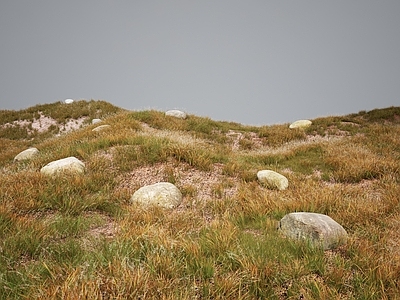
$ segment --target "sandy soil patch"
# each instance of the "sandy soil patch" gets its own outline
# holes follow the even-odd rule
[[[27,128],[29,134],[33,134],[36,130],[39,134],[48,131],[50,127],[54,126],[58,127],[61,133],[67,133],[78,129],[82,127],[84,122],[89,117],[81,117],[77,119],[72,119],[68,120],[65,124],[60,124],[54,119],[50,117],[44,115],[43,112],[39,112],[40,117],[32,121],[24,120],[20,120],[9,123],[2,125],[2,127],[18,127]]]
[[[175,180],[175,185],[182,188],[192,186],[195,188],[195,194],[193,198],[197,200],[208,200],[217,197],[228,197],[233,195],[237,192],[238,184],[234,183],[238,181],[233,178],[228,178],[222,174],[222,170],[223,166],[220,164],[215,164],[212,171],[201,171],[182,163],[178,164],[170,163],[158,163],[152,166],[146,166],[137,168],[127,174],[121,176],[119,189],[124,188],[133,193],[134,191],[143,186],[173,179]],[[220,185],[227,181],[228,179],[231,184],[227,185]],[[216,190],[218,190],[218,194],[216,196]]]

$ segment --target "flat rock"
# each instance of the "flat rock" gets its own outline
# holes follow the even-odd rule
[[[284,176],[274,171],[270,170],[262,170],[257,172],[257,177],[260,182],[265,185],[269,188],[273,189],[284,190],[288,188],[288,179]]]
[[[177,117],[175,118],[185,119],[187,118],[187,114],[185,112],[178,110],[169,110],[165,112],[165,115],[170,116]]]
[[[72,99],[66,99],[63,101],[67,104],[70,104],[74,102],[74,100]]]
[[[95,118],[96,119],[92,119],[91,123],[94,124],[101,122],[101,119]]]
[[[137,203],[145,205],[152,205],[159,206],[165,208],[173,208],[179,205],[182,201],[182,195],[180,191],[174,184],[167,182],[160,182],[158,183],[144,186],[140,188],[134,193],[130,199],[132,203]]]
[[[345,244],[348,237],[347,233],[343,227],[327,215],[317,213],[303,212],[296,212],[285,215],[280,221],[278,229],[286,236],[292,239],[303,240],[309,241],[313,245],[322,246],[324,250],[333,249],[340,245]]]
[[[290,124],[289,128],[291,129],[298,128],[306,128],[312,125],[312,122],[309,120],[298,120],[296,121],[291,124]]]
[[[49,163],[45,166],[41,168],[40,172],[43,174],[48,175],[54,175],[64,173],[84,173],[85,169],[85,164],[81,161],[78,159],[74,157],[69,157],[61,159],[60,159]]]
[[[31,159],[32,158],[39,153],[39,150],[37,148],[33,147],[31,148],[29,148],[21,152],[17,155],[14,157],[14,161],[18,161]]]
[[[92,131],[98,131],[96,132],[111,128],[111,126],[106,124],[105,125],[101,125],[96,127],[97,128],[92,129]]]

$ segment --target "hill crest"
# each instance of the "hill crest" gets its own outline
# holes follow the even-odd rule
[[[184,120],[168,116],[158,111],[126,111],[103,101],[78,102],[66,105],[60,103],[36,106],[22,111],[0,111],[0,183],[0,274],[0,299],[39,298],[50,295],[55,298],[144,298],[189,299],[212,298],[271,298],[286,299],[291,295],[310,299],[387,297],[398,296],[400,256],[399,250],[400,137],[399,106],[354,114],[313,119],[310,127],[303,129],[290,129],[288,124],[265,126],[249,126],[190,115]],[[349,243],[335,250],[323,251],[302,243],[292,243],[276,233],[277,222],[287,213],[302,211],[326,214],[341,224],[349,234]],[[174,210],[142,209],[129,202],[131,195],[141,187],[161,181],[170,182],[177,186],[183,195],[183,202]],[[81,176],[44,177],[38,170],[53,160],[75,156],[86,164],[86,172]],[[286,191],[272,190],[260,184],[257,178],[257,170],[270,169],[285,175],[290,183]],[[28,161],[13,161],[14,156],[28,147],[37,147],[39,154]],[[41,132],[36,124],[44,117],[56,121]],[[107,130],[92,131],[101,124],[111,125]],[[61,130],[71,123],[78,126],[72,130]],[[102,119],[101,123],[91,124],[93,118]]]

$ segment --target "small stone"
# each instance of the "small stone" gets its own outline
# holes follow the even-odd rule
[[[69,157],[61,159],[60,159],[49,163],[45,166],[41,168],[40,172],[43,174],[48,175],[54,175],[62,173],[84,173],[85,169],[85,164],[81,161],[78,159],[74,157]]]
[[[306,128],[312,125],[312,122],[309,120],[298,120],[294,122],[289,126],[290,129],[299,128]]]
[[[67,104],[70,104],[74,102],[74,100],[72,99],[65,99],[65,101],[63,101]]]
[[[95,118],[96,119],[92,119],[92,124],[95,124],[101,122],[101,119]]]
[[[274,171],[270,170],[262,170],[257,173],[257,177],[260,182],[265,185],[269,188],[273,189],[284,190],[288,188],[288,179],[284,176]]]
[[[152,205],[159,206],[165,208],[173,208],[179,205],[182,201],[182,195],[180,191],[174,184],[167,182],[160,182],[155,184],[144,186],[140,188],[132,195],[131,200],[132,203],[138,203],[144,205]]]
[[[14,161],[18,161],[31,159],[32,158],[39,153],[39,150],[37,148],[33,147],[31,148],[29,148],[21,152],[17,155],[15,156]]]
[[[178,110],[168,110],[165,114],[165,115],[170,116],[177,117],[175,118],[185,119],[187,118],[187,114],[185,112]]]
[[[333,249],[338,246],[346,243],[348,237],[347,233],[343,227],[331,218],[329,216],[317,213],[303,212],[296,212],[285,215],[280,221],[278,229],[286,236],[292,239],[303,240],[309,241],[313,245],[321,245],[325,250],[329,249]]]

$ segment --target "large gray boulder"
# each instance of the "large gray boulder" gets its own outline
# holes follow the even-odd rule
[[[265,185],[269,188],[273,189],[284,190],[288,188],[288,179],[284,176],[274,171],[270,170],[262,170],[257,172],[257,177],[260,182]]]
[[[69,157],[61,159],[60,159],[49,163],[45,166],[41,168],[40,172],[43,174],[48,175],[55,175],[63,173],[72,173],[79,174],[84,173],[85,169],[85,164],[81,161],[78,159],[74,157]]]
[[[342,244],[346,243],[348,237],[347,233],[343,227],[331,218],[329,216],[317,213],[303,212],[296,212],[285,215],[280,221],[278,230],[291,239],[304,240],[309,241],[312,245],[321,246],[326,250],[329,249],[333,249]]]
[[[18,161],[31,159],[32,158],[39,153],[39,150],[37,148],[33,147],[31,148],[29,148],[21,152],[14,157],[14,161]]]
[[[186,119],[187,118],[187,114],[185,112],[178,110],[169,110],[165,112],[165,115],[174,117],[182,119]]]
[[[291,129],[298,128],[306,128],[312,125],[312,121],[308,120],[298,120],[296,121],[291,124],[290,124],[289,128]]]
[[[182,201],[182,195],[180,191],[176,186],[171,183],[167,182],[160,182],[155,184],[144,186],[140,188],[134,193],[130,199],[132,203],[138,203],[144,205],[152,205],[159,206],[165,208],[173,208],[179,205]]]

